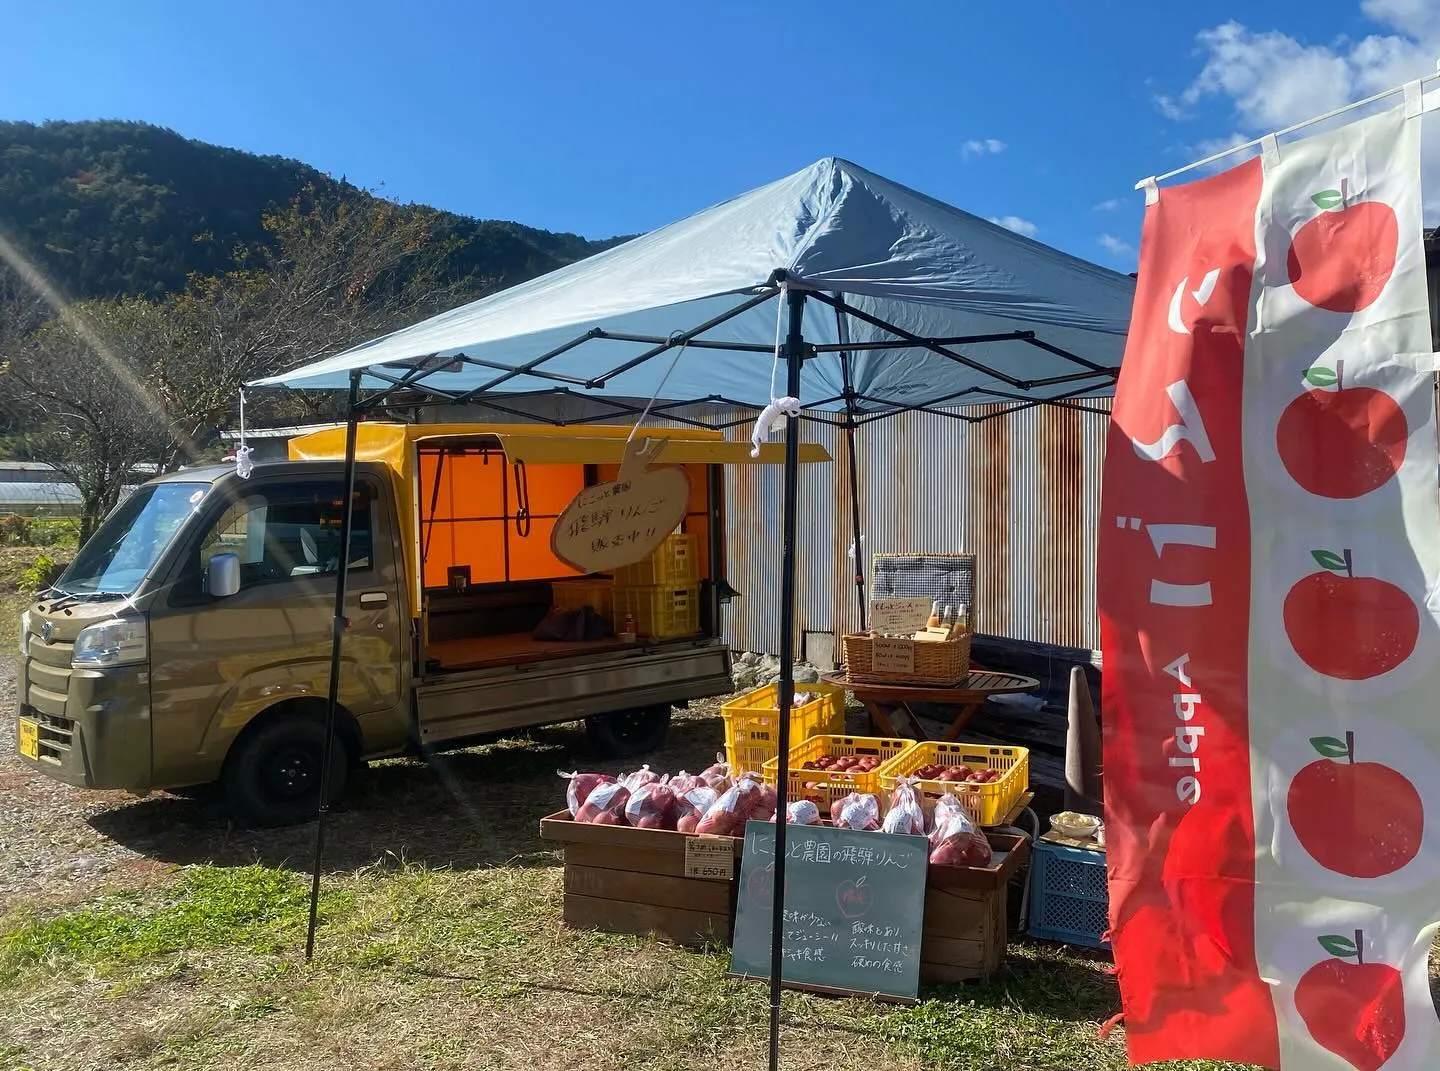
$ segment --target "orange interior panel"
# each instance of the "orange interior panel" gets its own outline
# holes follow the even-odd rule
[[[441,467],[436,450],[422,451],[419,460],[420,483],[421,544],[424,554],[423,583],[426,588],[447,587],[450,566],[469,566],[471,584],[542,580],[577,576],[578,572],[554,557],[549,541],[557,518],[585,485],[585,465],[511,465],[500,450],[471,448],[463,452],[448,452]],[[688,465],[691,489],[683,530],[694,537],[701,577],[710,577],[708,537],[708,479],[705,465]],[[597,483],[615,479],[618,465],[594,465]],[[522,491],[529,507],[528,529],[517,521]]]

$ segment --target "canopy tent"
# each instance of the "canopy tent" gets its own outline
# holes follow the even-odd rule
[[[342,389],[358,369],[366,409],[415,390],[442,401],[491,403],[497,394],[573,393],[594,398],[665,398],[657,408],[673,419],[704,422],[687,411],[705,402],[760,409],[767,401],[782,288],[801,288],[814,298],[804,309],[805,362],[798,395],[811,414],[840,410],[856,422],[904,409],[991,403],[1027,404],[1102,395],[1114,388],[1134,289],[1131,278],[1070,256],[838,159],[830,159],[575,264],[258,384]],[[707,352],[676,361],[654,359],[682,345]],[[637,411],[634,401],[615,401],[616,413]]]
[[[996,403],[983,419],[1036,404],[1070,405],[1111,392],[1122,355],[1133,293],[1132,279],[1064,254],[838,159],[826,159],[786,178],[540,278],[255,385],[349,390],[345,479],[353,483],[358,416],[424,394],[437,401],[479,404],[506,412],[503,396],[565,394],[613,401],[616,414],[652,411],[678,422],[704,425],[712,403],[759,410],[779,395],[798,398],[807,412],[787,418],[782,522],[778,814],[785,814],[794,664],[800,419],[829,420],[849,435],[851,512],[859,547],[855,428],[906,410],[957,414],[939,407]],[[770,1067],[778,1064],[786,822],[777,822],[770,992]],[[338,574],[326,750],[334,738],[347,577]],[[307,956],[313,951],[330,757],[322,761]],[[341,536],[348,553],[354,494],[348,495]],[[863,627],[864,581],[855,555]],[[783,388],[775,379],[780,359],[786,370]]]

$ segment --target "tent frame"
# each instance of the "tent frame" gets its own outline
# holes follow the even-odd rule
[[[434,403],[483,406],[506,414],[560,426],[587,422],[542,418],[499,403],[491,392],[520,375],[555,381],[554,389],[500,394],[505,398],[560,396],[598,402],[613,409],[610,417],[657,415],[693,427],[722,430],[749,423],[749,418],[711,422],[681,415],[676,411],[707,404],[759,411],[762,406],[716,395],[684,401],[652,402],[644,407],[579,393],[575,388],[597,390],[622,373],[677,348],[738,350],[785,360],[788,396],[800,397],[803,362],[826,352],[839,355],[843,378],[843,394],[812,405],[844,403],[843,419],[811,412],[787,418],[783,472],[782,545],[777,816],[787,813],[791,710],[795,692],[794,678],[800,421],[808,420],[844,430],[847,441],[856,592],[862,629],[867,618],[855,431],[869,423],[912,412],[977,423],[1041,405],[1053,405],[1108,417],[1107,411],[1082,404],[1080,399],[1115,384],[1119,368],[1101,366],[1038,339],[1032,331],[961,337],[923,338],[856,308],[837,293],[828,295],[776,269],[769,282],[734,307],[696,327],[665,338],[592,330],[519,366],[505,366],[460,354],[417,358],[405,372],[390,364],[351,369],[346,414],[345,499],[340,536],[342,548],[336,588],[324,751],[313,853],[306,959],[313,957],[338,702],[355,489],[357,429],[361,416],[424,404],[400,397],[418,391]],[[888,404],[855,391],[851,364],[856,353],[921,348],[995,379],[1010,390],[975,387],[916,403]],[[1078,366],[1083,371],[1034,380],[1018,380],[956,351],[957,345],[1010,341],[1041,348]],[[787,821],[775,822],[776,849],[771,951],[769,1068],[778,1069]],[[786,304],[784,343],[777,349],[767,345],[713,341],[700,337],[707,331],[778,295]],[[651,345],[649,349],[591,380],[544,371],[544,363],[597,338]],[[841,327],[841,342],[815,346],[804,339],[803,320],[809,298],[833,308]],[[495,370],[500,374],[477,388],[447,392],[429,379],[463,364]],[[977,393],[1016,402],[979,416],[943,410]],[[889,334],[894,339],[859,342],[847,340],[849,316]],[[1081,383],[1081,387],[1054,397],[1026,398],[1028,390]],[[366,395],[361,390],[365,376],[388,384]]]

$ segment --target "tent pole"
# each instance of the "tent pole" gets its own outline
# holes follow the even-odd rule
[[[346,613],[347,585],[353,526],[356,483],[356,461],[361,371],[357,369],[351,371],[347,412],[346,446],[343,481],[345,488],[340,537],[341,551],[337,569],[324,747],[319,780],[319,799],[314,843],[311,887],[305,957],[307,962],[312,960],[316,933],[319,894],[332,761],[337,718],[343,632],[347,628]]]
[[[846,407],[845,429],[847,446],[855,579],[860,631],[864,632],[867,627],[867,602],[865,596],[865,581],[858,482],[858,463],[856,451],[857,408],[855,403],[856,395],[853,384],[849,352],[841,351],[840,358],[843,380],[843,396]],[[837,336],[844,342],[848,342],[848,325],[844,311],[838,306],[835,310],[837,322]]]
[[[783,484],[780,673],[778,685],[779,728],[774,892],[773,899],[770,975],[770,1026],[769,1071],[778,1071],[782,977],[790,727],[794,693],[794,670],[796,615],[799,447],[801,431],[798,418],[787,418]],[[803,321],[806,293],[801,289],[784,288],[788,317],[786,347],[788,396],[799,398],[801,389],[801,373],[804,356]]]

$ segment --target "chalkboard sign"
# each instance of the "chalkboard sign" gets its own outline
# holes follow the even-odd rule
[[[787,831],[782,983],[791,988],[914,999],[918,991],[928,847],[924,837],[809,826],[788,826]],[[731,974],[763,978],[770,976],[774,878],[775,824],[750,821],[746,829],[731,960]]]

